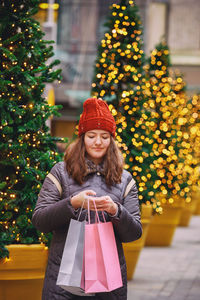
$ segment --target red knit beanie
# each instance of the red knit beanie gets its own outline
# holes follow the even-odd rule
[[[97,129],[105,130],[106,131],[110,132],[113,137],[115,137],[116,124],[113,116],[112,115],[106,102],[101,99],[91,98],[89,98],[84,102],[83,107],[83,112],[80,118],[79,125],[79,136],[80,136],[84,133],[90,130]]]

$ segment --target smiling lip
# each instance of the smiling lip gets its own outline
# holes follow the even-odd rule
[[[102,148],[93,148],[93,150],[97,151],[104,150]]]

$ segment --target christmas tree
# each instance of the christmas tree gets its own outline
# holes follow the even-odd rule
[[[190,113],[189,126],[189,130],[190,142],[192,146],[194,152],[193,155],[197,160],[197,164],[200,165],[200,153],[199,149],[200,143],[200,94],[194,94],[188,105],[188,109],[190,109],[191,115]]]
[[[110,15],[107,22],[107,31],[104,38],[101,42],[96,63],[95,74],[92,86],[92,94],[98,97],[101,97],[109,102],[111,111],[116,118],[117,128],[116,140],[121,148],[125,159],[125,166],[133,175],[137,182],[140,203],[152,203],[155,210],[159,213],[160,209],[157,204],[155,197],[156,190],[153,184],[157,177],[156,170],[149,168],[153,161],[153,136],[156,126],[155,121],[154,101],[149,98],[150,95],[149,82],[146,81],[144,69],[144,55],[142,47],[142,29],[140,17],[138,13],[138,9],[134,1],[120,1],[120,4],[113,4]]]
[[[190,110],[191,114],[190,114],[188,130],[189,138],[189,143],[191,146],[193,150],[192,154],[191,163],[193,167],[193,169],[190,174],[191,174],[191,180],[194,193],[200,186],[200,150],[199,152],[200,144],[200,94],[194,94],[188,105],[188,107]]]
[[[13,243],[27,244],[38,243],[47,239],[32,226],[31,221],[32,212],[34,208],[41,185],[47,173],[56,162],[61,159],[60,154],[57,153],[56,141],[61,141],[61,139],[51,136],[49,129],[46,123],[49,117],[58,113],[58,107],[53,106],[49,106],[43,95],[45,83],[60,79],[61,70],[53,68],[60,62],[55,60],[48,64],[48,59],[53,56],[53,51],[52,42],[43,40],[44,33],[41,31],[39,23],[31,17],[37,12],[39,0],[21,0],[17,1],[5,0],[0,0],[0,7],[0,124],[0,214],[0,257],[8,256],[8,251],[4,246]]]
[[[198,155],[196,155],[199,145],[198,132],[199,116],[200,112],[199,107],[198,95],[194,95],[192,98],[187,95],[187,88],[186,83],[184,80],[184,76],[177,69],[175,72],[173,71],[171,76],[173,77],[172,88],[176,96],[176,98],[179,104],[178,106],[179,112],[178,123],[180,126],[179,136],[181,136],[181,141],[179,154],[179,158],[182,159],[182,163],[180,166],[182,173],[183,180],[188,183],[189,193],[191,194],[198,184],[199,178],[199,162]]]
[[[111,101],[117,111],[118,110],[121,99],[126,97],[126,91],[132,92],[137,89],[141,80],[143,70],[144,56],[142,46],[143,42],[141,37],[142,33],[142,24],[138,12],[138,8],[133,1],[121,0],[119,4],[113,4],[110,9],[110,11],[105,24],[105,30],[106,32],[99,47],[97,57],[92,87],[92,95],[103,98],[107,101]]]
[[[151,92],[151,96],[155,103],[155,110],[157,114],[157,128],[153,137],[156,141],[154,144],[154,153],[157,157],[153,162],[151,168],[155,169],[159,178],[155,183],[156,187],[160,192],[161,201],[166,202],[166,198],[169,203],[173,203],[181,198],[190,201],[191,183],[188,172],[190,163],[187,159],[188,156],[192,150],[184,140],[188,138],[184,126],[187,120],[186,116],[187,110],[187,98],[184,91],[185,84],[183,80],[180,76],[176,75],[172,78],[169,73],[170,61],[170,55],[168,46],[162,41],[152,52],[149,61],[149,67],[148,72]]]

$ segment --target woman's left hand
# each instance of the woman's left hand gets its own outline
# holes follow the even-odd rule
[[[91,210],[95,210],[95,207],[93,201],[95,201],[95,203],[97,210],[104,211],[111,215],[115,215],[117,213],[118,209],[118,207],[116,203],[112,200],[110,196],[92,197],[89,196],[88,198]]]

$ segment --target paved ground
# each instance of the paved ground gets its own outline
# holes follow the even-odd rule
[[[146,247],[142,250],[136,269],[133,280],[128,282],[128,300],[200,300],[200,216],[193,216],[188,227],[177,227],[171,247]]]

